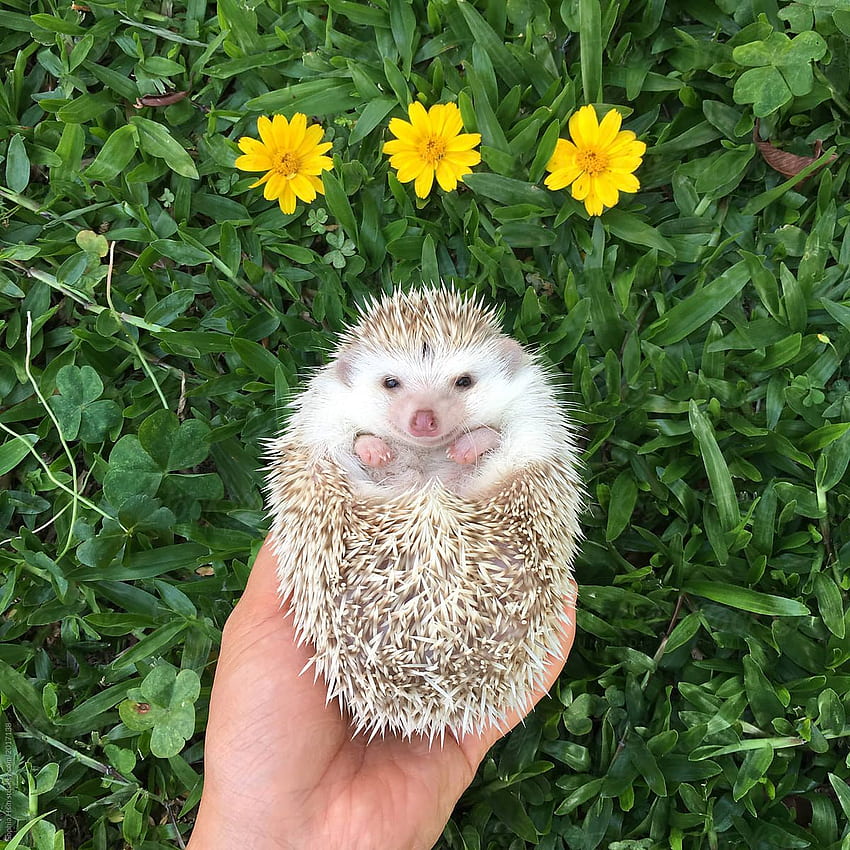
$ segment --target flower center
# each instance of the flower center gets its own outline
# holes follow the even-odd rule
[[[284,177],[291,178],[297,174],[301,165],[300,158],[288,151],[277,154],[272,170],[277,173],[281,173]]]
[[[435,166],[443,159],[446,154],[446,142],[444,138],[439,136],[432,136],[427,139],[422,150],[422,157],[430,166]]]
[[[576,156],[576,163],[580,169],[591,176],[594,176],[607,170],[609,166],[609,157],[605,154],[592,149],[587,149],[583,150],[579,150]]]

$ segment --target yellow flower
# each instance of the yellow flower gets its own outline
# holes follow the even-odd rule
[[[569,129],[572,140],[559,139],[554,153],[546,167],[551,173],[544,182],[547,187],[554,190],[571,185],[572,196],[579,201],[583,201],[589,215],[600,215],[605,207],[613,207],[618,201],[620,192],[633,193],[639,190],[639,182],[632,172],[641,164],[646,144],[637,140],[634,131],[620,131],[622,117],[615,109],[610,110],[599,124],[593,105],[581,107],[569,120]]]
[[[391,154],[390,165],[397,170],[400,183],[414,181],[415,194],[421,198],[427,197],[432,187],[435,175],[439,186],[446,191],[453,191],[459,182],[481,159],[480,153],[471,149],[482,141],[479,133],[461,133],[463,128],[459,108],[453,103],[433,105],[427,112],[421,103],[413,101],[408,110],[409,122],[396,118],[390,120],[389,130],[397,138],[386,143],[383,148],[384,153]]]
[[[272,119],[262,115],[258,120],[257,126],[261,141],[247,136],[238,139],[238,145],[243,154],[236,159],[235,166],[244,171],[267,171],[265,175],[252,184],[251,188],[264,184],[264,197],[268,200],[278,199],[282,211],[286,214],[293,214],[296,206],[296,198],[310,204],[319,192],[324,194],[320,173],[332,168],[332,160],[323,154],[333,146],[330,142],[320,142],[324,132],[321,126],[314,124],[307,127],[305,114],[295,113],[290,122],[283,115],[274,115]]]

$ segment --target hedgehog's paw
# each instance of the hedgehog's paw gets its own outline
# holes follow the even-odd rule
[[[366,466],[372,468],[380,468],[386,466],[394,457],[393,451],[385,441],[373,435],[363,434],[356,438],[354,444],[354,450],[361,462]]]
[[[447,454],[449,459],[459,464],[464,465],[475,463],[482,454],[498,447],[501,441],[500,433],[488,427],[481,427],[460,436],[449,448]]]

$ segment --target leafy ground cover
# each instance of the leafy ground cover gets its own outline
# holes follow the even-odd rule
[[[190,831],[202,775],[202,736],[220,631],[264,532],[261,443],[280,423],[289,394],[367,292],[443,279],[476,289],[504,307],[506,328],[537,347],[569,377],[571,402],[586,439],[587,539],[580,562],[579,638],[560,684],[526,724],[494,749],[445,830],[441,848],[687,848],[850,848],[850,645],[846,593],[850,584],[850,278],[850,210],[847,203],[850,11],[842,0],[660,2],[656,0],[392,0],[311,2],[6,0],[0,13],[0,205],[0,652],[2,816],[7,847],[179,847]],[[545,167],[572,112],[585,103],[617,108],[647,147],[639,192],[595,218],[566,191],[544,189]],[[457,191],[420,198],[399,182],[382,151],[391,117],[405,117],[410,100],[458,103],[466,130],[482,134],[481,160]],[[324,175],[324,196],[286,216],[235,165],[238,137],[255,134],[258,116],[298,111],[323,125],[335,167]]]

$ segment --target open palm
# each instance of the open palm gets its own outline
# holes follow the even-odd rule
[[[448,734],[443,744],[414,739],[352,737],[352,730],[335,701],[327,704],[324,682],[315,682],[312,673],[299,674],[311,656],[310,647],[297,647],[291,618],[283,616],[277,592],[274,557],[267,541],[258,555],[245,592],[226,624],[212,693],[205,748],[205,787],[189,850],[297,848],[307,850],[426,850],[436,842],[459,796],[469,784],[489,747],[522,717],[511,717],[502,729],[490,728],[481,735],[466,735],[458,742]],[[554,657],[547,670],[546,688],[551,686],[564,664]],[[563,658],[568,654],[575,634],[572,626],[562,637]]]

